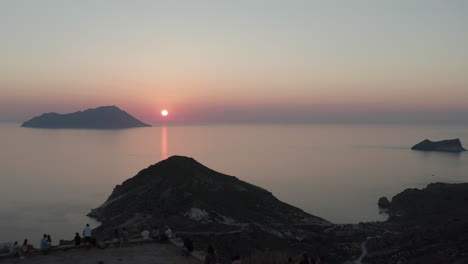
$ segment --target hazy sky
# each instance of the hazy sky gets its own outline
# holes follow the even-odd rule
[[[23,121],[43,112],[69,112],[102,105],[116,105],[146,122],[161,123],[160,110],[165,107],[170,111],[168,122],[374,122],[378,120],[389,122],[468,122],[468,0],[445,0],[291,1],[257,0],[215,1],[94,1],[0,0],[0,121]]]

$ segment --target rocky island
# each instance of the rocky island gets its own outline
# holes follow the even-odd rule
[[[458,139],[453,139],[438,141],[431,141],[427,139],[426,139],[419,143],[415,145],[411,148],[412,150],[431,151],[453,152],[460,152],[465,151],[459,139],[457,138]]]
[[[23,123],[21,127],[40,128],[71,128],[94,129],[118,129],[140,127],[150,127],[150,125],[144,123],[122,110],[115,106],[104,106],[93,109],[66,114],[48,113],[43,114]]]

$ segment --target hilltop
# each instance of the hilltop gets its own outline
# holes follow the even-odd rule
[[[240,180],[236,177],[223,174],[206,167],[192,158],[179,156],[173,156],[141,171],[135,176],[116,186],[107,200],[99,207],[91,211],[89,216],[96,218],[103,224],[93,233],[100,239],[112,239],[115,229],[124,227],[137,237],[143,228],[150,228],[155,225],[160,226],[169,225],[178,236],[191,238],[198,250],[203,250],[209,244],[215,244],[221,259],[228,260],[235,255],[248,256],[260,250],[275,250],[294,255],[310,252],[323,255],[329,255],[340,261],[352,258],[359,253],[359,245],[355,243],[345,245],[334,243],[334,233],[325,231],[331,228],[339,230],[335,225],[322,218],[310,214],[300,209],[279,200],[270,192],[262,188]]]
[[[270,192],[257,186],[242,181],[233,176],[229,176],[210,169],[191,158],[179,156],[173,156],[141,171],[137,175],[116,186],[112,193],[104,204],[93,210],[89,215],[94,217],[103,223],[103,227],[108,226],[114,227],[132,219],[136,221],[151,222],[170,221],[175,228],[193,231],[202,231],[206,225],[216,225],[217,229],[227,231],[236,230],[249,224],[254,223],[266,228],[273,228],[285,225],[302,225],[306,224],[319,225],[329,225],[330,223],[323,219],[309,214],[300,209],[280,201]]]
[[[66,114],[48,113],[43,114],[23,123],[21,127],[40,128],[73,128],[96,129],[115,129],[139,127],[149,127],[150,125],[144,123],[122,110],[115,106],[104,106],[93,109]]]

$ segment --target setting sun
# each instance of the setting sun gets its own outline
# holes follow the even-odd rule
[[[167,116],[168,115],[168,111],[165,109],[161,111],[161,115],[163,116]]]

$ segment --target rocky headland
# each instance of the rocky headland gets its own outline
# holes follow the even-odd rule
[[[111,239],[116,228],[126,227],[130,233],[138,235],[144,227],[169,225],[179,236],[191,238],[200,250],[211,244],[215,245],[222,260],[227,263],[233,255],[247,256],[255,252],[265,250],[279,251],[294,255],[306,252],[327,256],[331,261],[344,261],[360,254],[359,244],[345,239],[340,243],[336,243],[336,232],[342,229],[321,218],[307,213],[300,209],[278,200],[271,192],[228,175],[217,172],[208,168],[191,158],[179,156],[173,156],[141,171],[135,176],[117,186],[104,204],[90,212],[89,216],[97,218],[103,224],[95,230],[98,239]],[[364,233],[359,234],[361,240],[365,238]],[[348,234],[341,232],[343,238]]]
[[[372,237],[367,243],[368,254],[363,259],[363,263],[376,263],[380,264],[401,263],[423,263],[427,264],[446,263],[468,263],[468,183],[462,183],[458,184],[434,183],[423,189],[407,189],[393,197],[387,208],[389,218],[386,222],[366,224],[370,228],[380,230],[380,234]]]
[[[115,106],[104,106],[93,109],[66,114],[48,113],[43,114],[23,123],[21,127],[40,128],[71,128],[94,129],[116,129],[140,127],[150,127],[150,125],[144,123],[122,110]]]
[[[431,141],[427,139],[426,139],[419,143],[415,145],[411,148],[412,150],[429,151],[453,152],[461,152],[467,150],[463,148],[463,147],[460,140],[457,138],[458,139],[453,139],[438,141]]]
[[[271,193],[264,189],[210,169],[191,158],[178,156],[174,156],[141,171],[135,176],[116,186],[109,198],[99,207],[89,213],[103,224],[94,231],[99,240],[114,239],[114,229],[125,227],[136,238],[145,227],[169,225],[179,237],[192,239],[197,250],[203,251],[208,244],[213,244],[219,253],[220,263],[230,263],[231,256],[250,256],[263,252],[279,252],[287,256],[297,256],[305,252],[315,256],[323,256],[329,264],[338,263],[412,264],[421,263],[429,264],[444,263],[468,263],[468,184],[454,184],[434,183],[421,190],[417,189],[408,189],[390,199],[382,197],[377,204],[389,214],[388,221],[363,223],[350,225],[337,225],[280,201]]]

